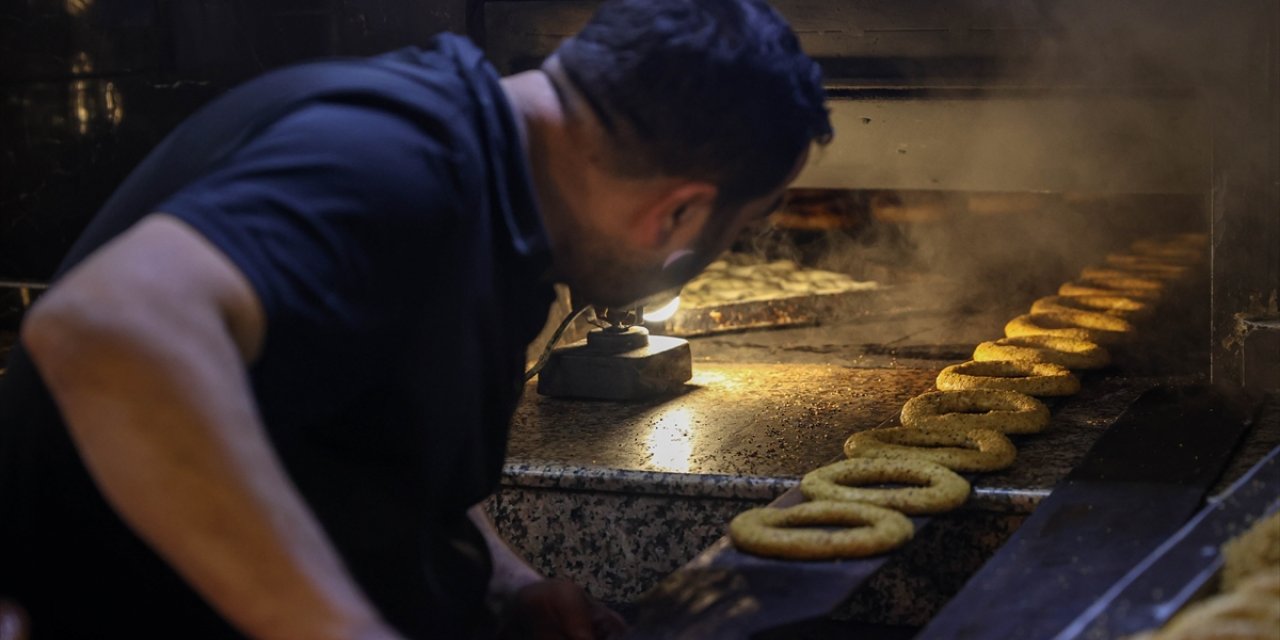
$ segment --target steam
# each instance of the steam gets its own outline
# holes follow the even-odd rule
[[[1137,238],[1208,228],[1211,128],[1232,113],[1217,100],[1223,61],[1243,58],[1237,3],[1211,7],[1187,1],[1155,2],[1012,3],[986,0],[958,5],[947,17],[952,44],[989,54],[971,77],[949,83],[965,90],[934,90],[903,97],[881,93],[832,101],[837,139],[798,180],[797,186],[829,190],[833,205],[852,221],[849,230],[818,239],[801,233],[784,234],[783,241],[751,241],[750,250],[889,284],[912,278],[932,278],[943,284],[929,289],[935,307],[957,314],[1006,306],[1020,314],[1031,299],[1053,293],[1057,286]],[[937,26],[904,22],[939,18],[905,16],[901,28]],[[910,79],[905,84],[930,87],[931,78]]]

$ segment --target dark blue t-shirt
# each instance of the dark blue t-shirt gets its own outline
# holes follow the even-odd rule
[[[362,587],[390,622],[414,637],[454,637],[478,622],[488,571],[487,552],[464,511],[497,488],[509,422],[521,389],[524,348],[540,328],[553,295],[545,276],[550,259],[516,125],[495,74],[472,45],[458,37],[442,36],[426,50],[408,50],[369,60],[323,63],[280,72],[248,84],[193,117],[148,159],[97,216],[60,270],[64,271],[148,212],[167,212],[194,228],[229,258],[250,281],[268,317],[264,349],[249,371],[257,406],[282,463]],[[37,637],[113,636],[226,637],[232,632],[111,511],[89,479],[42,384],[23,353],[17,351],[0,391],[0,591],[29,607]]]

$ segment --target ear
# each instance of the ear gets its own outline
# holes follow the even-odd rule
[[[681,181],[664,190],[661,195],[636,213],[635,228],[638,242],[643,248],[656,251],[669,251],[692,246],[712,215],[718,190],[712,183]]]

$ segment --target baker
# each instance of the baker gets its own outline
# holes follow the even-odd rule
[[[472,43],[454,36],[368,60],[315,63],[271,73],[228,93],[189,119],[148,157],[95,216],[24,323],[0,395],[0,595],[26,607],[35,637],[306,638],[478,637],[497,634],[584,638],[616,633],[622,621],[567,582],[545,580],[502,542],[475,506],[497,488],[510,419],[520,393],[524,349],[544,322],[554,282],[567,283],[579,299],[615,307],[686,280],[724,249],[746,221],[768,214],[801,166],[811,143],[831,136],[818,70],[779,15],[759,0],[618,0],[604,4],[580,33],[564,42],[540,69],[500,79]],[[504,604],[500,623],[488,603]]]

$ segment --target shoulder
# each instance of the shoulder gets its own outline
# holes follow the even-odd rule
[[[332,162],[371,175],[395,174],[398,170],[450,161],[455,153],[449,130],[425,118],[416,118],[373,105],[338,102],[321,102],[304,106],[276,122],[249,144],[245,150],[249,154],[265,150],[278,152],[304,160]]]
[[[416,209],[429,202],[441,205],[458,197],[458,176],[464,156],[448,129],[436,126],[428,119],[421,119],[373,105],[338,102],[323,102],[307,105],[283,117],[246,144],[227,163],[232,172],[251,177],[260,185],[276,184],[299,195],[310,193],[320,196],[343,199],[367,209],[390,213],[408,208]]]

